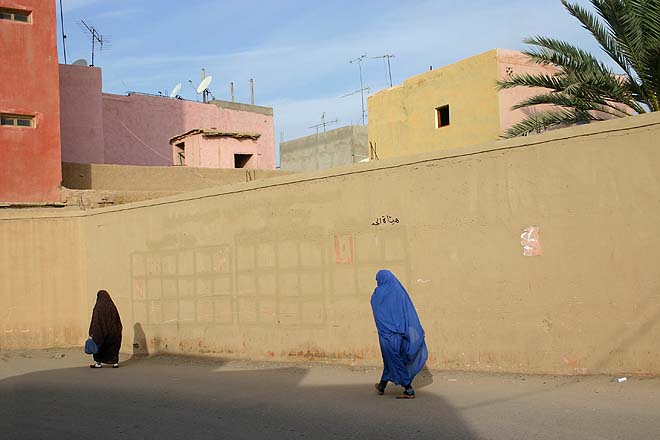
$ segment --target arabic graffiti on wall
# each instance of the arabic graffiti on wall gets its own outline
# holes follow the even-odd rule
[[[400,222],[398,218],[387,215],[388,216],[382,216],[377,218],[372,224],[374,226],[389,224],[397,224]]]

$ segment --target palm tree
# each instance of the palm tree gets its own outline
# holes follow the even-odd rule
[[[533,113],[506,131],[504,137],[510,138],[544,130],[548,128],[575,124],[660,110],[660,0],[589,0],[598,15],[576,4],[561,0],[566,9],[591,33],[606,54],[625,74],[617,75],[606,65],[588,52],[561,40],[539,36],[528,38],[523,41],[536,47],[524,52],[533,62],[556,68],[556,74],[518,74],[497,82],[499,90],[517,87],[543,88],[547,91],[520,102],[512,108],[519,109],[542,104],[551,104],[550,109]]]

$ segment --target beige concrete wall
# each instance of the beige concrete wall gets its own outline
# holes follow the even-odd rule
[[[118,305],[125,324],[125,351],[132,351],[134,324],[145,334],[149,351],[275,359],[326,359],[377,364],[380,357],[369,302],[377,269],[391,268],[408,288],[427,333],[431,368],[570,374],[623,372],[660,374],[660,277],[656,268],[660,257],[660,182],[659,115],[645,115],[476,147],[358,165],[332,170],[239,185],[80,214],[86,270],[67,269],[68,281],[76,274],[86,281],[84,296],[92,298],[97,289],[108,289]],[[34,219],[20,230],[7,229],[5,219],[0,224],[15,253],[25,254],[7,268],[8,250],[0,267],[0,278],[19,277],[24,295],[45,295],[48,289],[35,279],[50,268],[46,261],[36,256],[41,246],[56,246],[44,238],[66,231],[61,219],[45,220],[36,239],[20,246],[15,239],[34,228]],[[524,257],[520,236],[530,226],[539,228],[543,255]],[[56,290],[60,296],[79,291],[79,287]]]
[[[291,174],[291,172],[276,170],[250,170],[249,174],[245,169],[215,169],[173,166],[142,166],[94,164],[62,163],[63,187],[73,189],[117,190],[130,191],[189,191],[218,186]]]
[[[93,300],[86,290],[86,267],[83,258],[85,241],[80,234],[81,218],[59,214],[45,215],[39,211],[20,211],[16,213],[0,210],[0,350],[13,349],[58,347],[80,345],[85,339],[88,328],[88,315]]]

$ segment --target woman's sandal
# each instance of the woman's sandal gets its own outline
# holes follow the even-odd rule
[[[383,395],[385,390],[383,387],[382,389],[379,383],[375,384],[375,387],[379,395]]]

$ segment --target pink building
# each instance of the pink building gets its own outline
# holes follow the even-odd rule
[[[101,69],[95,67],[60,65],[62,160],[66,162],[136,165],[170,165],[179,163],[173,161],[172,147],[169,141],[174,137],[196,129],[205,129],[227,133],[247,133],[258,136],[250,140],[250,149],[244,153],[237,152],[232,154],[253,154],[249,168],[275,169],[275,140],[272,108],[217,100],[207,104],[164,97],[136,94],[126,96],[102,93]],[[247,143],[225,135],[223,143],[235,141],[242,149]],[[194,166],[211,166],[211,162],[205,159],[207,165],[189,165]]]
[[[261,164],[262,154],[258,145],[260,134],[255,133],[225,132],[213,129],[198,129],[192,130],[171,139],[173,159],[175,165],[205,168],[242,168],[255,169],[264,168]]]

